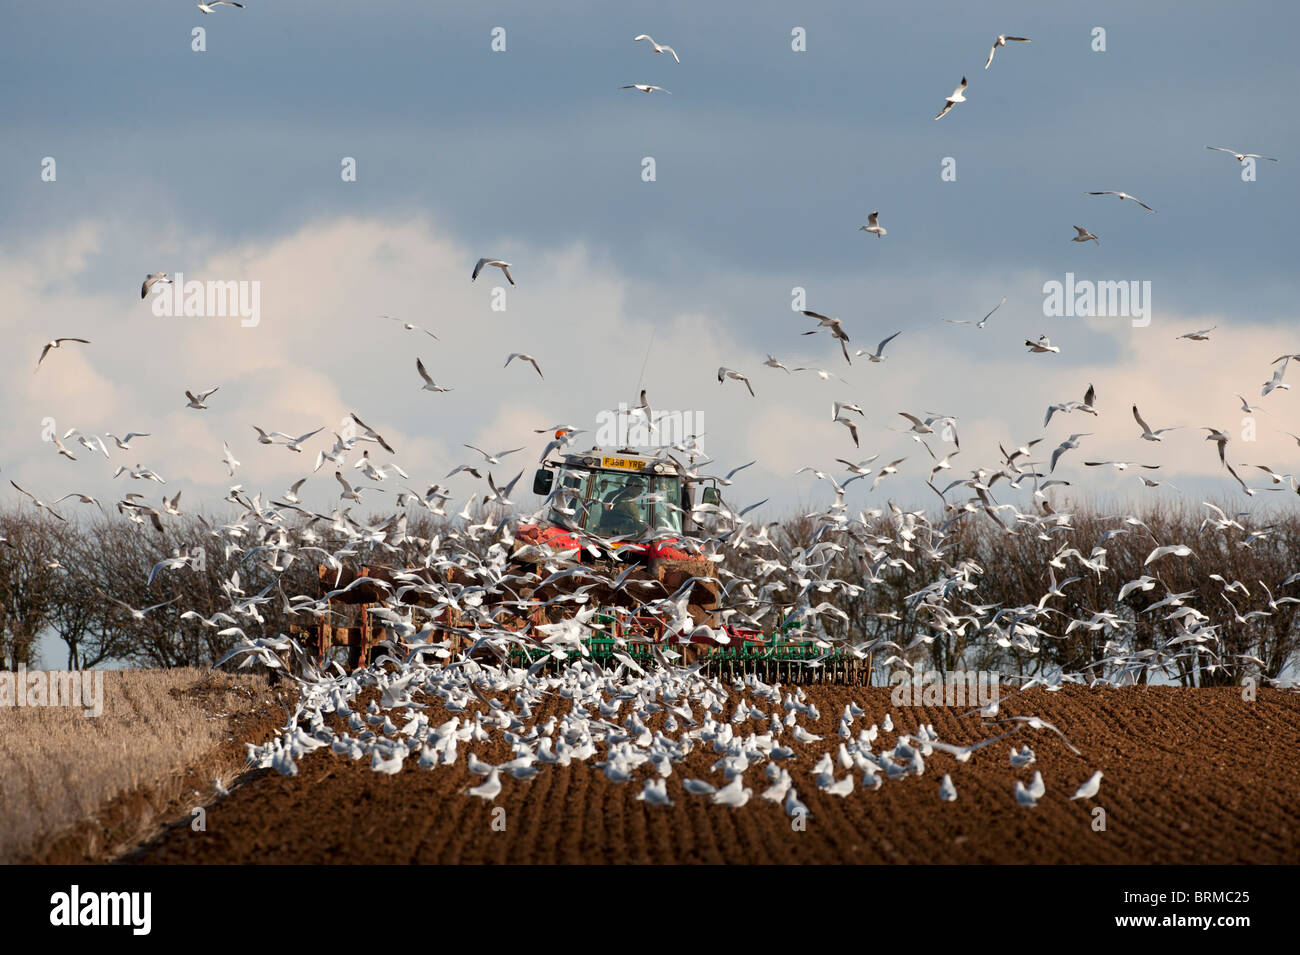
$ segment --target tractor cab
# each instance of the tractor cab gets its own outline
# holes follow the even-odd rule
[[[545,521],[555,528],[607,538],[616,537],[634,540],[689,535],[693,530],[689,516],[694,505],[692,482],[684,477],[678,464],[667,457],[639,454],[626,449],[612,451],[593,448],[585,452],[565,454],[560,460],[548,461],[534,475],[533,492],[548,499]],[[717,503],[717,487],[705,486],[700,503]]]

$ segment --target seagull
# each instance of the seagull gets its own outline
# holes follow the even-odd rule
[[[1082,401],[1071,401],[1050,405],[1047,411],[1044,421],[1044,428],[1048,425],[1053,415],[1057,412],[1069,413],[1075,411],[1082,411],[1089,414],[1097,415],[1094,405],[1096,396],[1094,387],[1091,382]]]
[[[1156,547],[1147,557],[1143,564],[1145,566],[1164,556],[1171,555],[1179,557],[1196,556],[1191,548],[1184,544],[1175,544]]]
[[[1103,775],[1102,771],[1097,771],[1079,787],[1074,795],[1070,797],[1071,800],[1084,799],[1091,799],[1098,793]]]
[[[417,357],[417,371],[421,377],[425,382],[421,389],[433,392],[446,392],[452,390],[438,385],[433,381],[423,364],[421,359]]]
[[[463,446],[469,449],[474,450],[484,457],[486,463],[492,465],[499,465],[504,457],[522,450],[524,448],[518,448],[507,450],[499,451],[494,454],[490,454],[477,447],[465,444]]]
[[[654,53],[659,54],[666,52],[671,54],[676,62],[680,64],[680,59],[672,47],[657,43],[649,34],[640,34],[634,38],[634,42],[643,41],[648,41],[653,49]]]
[[[1186,339],[1192,341],[1209,341],[1209,333],[1217,328],[1217,325],[1206,329],[1186,333],[1177,337],[1176,340]]]
[[[1099,241],[1096,235],[1090,232],[1084,228],[1077,225],[1073,226],[1078,234],[1070,241],[1077,242],[1083,242],[1091,240],[1099,245]]]
[[[399,322],[405,330],[412,331],[422,331],[436,341],[440,341],[437,335],[431,331],[415,324],[387,315],[380,315],[379,317]]]
[[[1108,191],[1091,191],[1086,194],[1092,196],[1102,196],[1111,195],[1116,196],[1121,200],[1129,199],[1135,202],[1149,212],[1155,213],[1155,210],[1148,206],[1136,197],[1124,192]]]
[[[751,384],[748,378],[741,373],[725,367],[720,367],[717,373],[717,377],[720,384],[724,383],[725,379],[728,378],[744,382],[751,395],[754,396],[754,392]]]
[[[885,338],[879,343],[875,352],[873,353],[860,349],[856,351],[855,357],[866,355],[872,363],[878,363],[884,361],[883,351],[886,345],[900,334],[901,330]]]
[[[235,459],[226,442],[223,441],[223,460],[228,469],[230,477],[234,477],[236,469],[242,463]]]
[[[942,777],[939,789],[939,798],[946,802],[954,802],[958,797],[957,791],[949,775],[946,774]]]
[[[832,421],[843,424],[849,431],[856,448],[860,447],[857,426],[850,418],[837,416]]]
[[[1005,47],[1008,42],[1032,42],[1027,38],[1004,35],[998,35],[995,40],[991,48],[984,68],[987,70],[993,61],[996,50],[1000,47]]]
[[[361,500],[358,489],[355,489],[342,475],[340,471],[336,470],[335,475],[336,479],[344,490],[340,494],[340,499],[352,500],[357,503],[361,503]]]
[[[494,767],[484,783],[466,790],[466,794],[480,797],[488,801],[493,801],[502,790],[498,767]]]
[[[129,450],[131,441],[137,437],[142,437],[151,436],[150,433],[129,432],[124,437],[119,438],[112,433],[105,433],[105,436],[112,438],[119,450]]]
[[[1055,467],[1059,459],[1067,450],[1076,449],[1079,447],[1079,439],[1086,436],[1090,436],[1094,433],[1081,433],[1077,434],[1072,434],[1059,446],[1052,453],[1050,464],[1050,470],[1054,472]]]
[[[243,9],[243,5],[236,0],[206,0],[206,2],[198,2],[197,7],[202,13],[207,14],[213,13],[216,6],[223,5],[229,5]]]
[[[34,374],[38,371],[42,363],[51,349],[55,349],[61,347],[62,343],[69,341],[90,344],[89,340],[67,337],[57,338],[48,342],[44,345],[33,373]]]
[[[939,114],[933,119],[938,120],[948,113],[958,102],[965,102],[964,90],[969,86],[966,77],[963,77],[960,84],[951,95],[946,98],[945,105]]]
[[[982,330],[990,317],[1007,301],[1004,296],[999,303],[977,323],[966,320],[952,320],[944,319],[945,322],[956,325],[972,325]]]
[[[1289,390],[1291,386],[1282,382],[1282,378],[1288,365],[1290,356],[1284,356],[1285,360],[1282,360],[1280,365],[1275,371],[1270,381],[1264,383],[1261,393],[1261,397],[1266,396],[1273,391],[1278,389]]]
[[[1031,353],[1060,353],[1060,347],[1052,345],[1049,338],[1044,334],[1035,342],[1026,339],[1025,344],[1029,349]]]
[[[871,212],[868,217],[868,224],[860,227],[860,231],[864,231],[875,234],[879,238],[887,234],[887,230],[878,224],[878,212]]]
[[[31,499],[37,508],[46,510],[56,518],[66,523],[66,519],[56,512],[51,506],[40,500],[17,484],[11,480],[11,485],[22,494]]]
[[[146,298],[149,290],[152,286],[158,283],[171,284],[173,280],[164,272],[147,274],[141,289],[141,299]]]
[[[886,476],[898,473],[898,465],[907,459],[902,459],[898,459],[883,467],[879,471],[872,485],[872,491]]]
[[[1232,149],[1221,147],[1206,146],[1207,149],[1212,150],[1225,152],[1231,154],[1239,163],[1243,162],[1248,158],[1256,158],[1277,162],[1278,160],[1274,158],[1251,153],[1239,153]]]
[[[1226,445],[1230,440],[1230,436],[1216,428],[1202,426],[1202,430],[1206,430],[1210,432],[1204,440],[1216,442],[1221,462],[1226,465]]]
[[[184,393],[189,400],[186,407],[203,410],[208,407],[204,402],[213,394],[219,390],[219,386],[202,393],[196,396],[188,390]]]
[[[496,259],[480,258],[477,262],[472,273],[472,281],[476,280],[484,266],[492,266],[500,268],[503,273],[512,286],[516,285],[509,271],[510,263],[502,260]]]
[[[770,354],[767,354],[766,359],[763,364],[768,367],[784,369],[788,374],[792,372],[786,365],[774,356]]]
[[[635,89],[647,94],[657,90],[671,95],[671,92],[661,87],[655,85],[641,84],[630,84],[621,87],[621,89]]]
[[[1136,421],[1143,430],[1141,439],[1155,442],[1162,441],[1161,435],[1169,431],[1178,430],[1179,426],[1164,428],[1153,431],[1140,415],[1138,408],[1135,403],[1132,407],[1132,412]]]
[[[511,353],[507,359],[504,367],[508,366],[513,360],[517,358],[532,365],[539,375],[539,377],[545,379],[537,362],[533,356],[523,353]]]

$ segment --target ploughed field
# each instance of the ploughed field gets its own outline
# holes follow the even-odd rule
[[[889,689],[822,685],[803,688],[820,718],[804,717],[799,725],[823,739],[800,746],[784,765],[809,813],[800,822],[760,795],[771,783],[758,763],[742,775],[754,796],[736,809],[684,791],[684,779],[725,784],[713,745],[698,743],[665,781],[673,806],[651,805],[636,798],[656,770],[647,763],[626,783],[613,783],[596,764],[603,756],[565,766],[547,765],[529,782],[501,775],[502,789],[492,802],[465,793],[485,780],[467,769],[467,752],[495,766],[515,755],[499,734],[463,745],[455,764],[424,770],[412,755],[394,776],[324,747],[301,758],[295,777],[260,769],[207,807],[206,832],[192,831],[188,815],[124,859],[146,863],[1279,863],[1300,859],[1300,694],[1266,690],[1247,702],[1239,690],[1160,687],[1034,689],[1014,696],[1004,690],[999,715],[988,721],[968,707],[892,706]],[[898,735],[930,723],[945,744],[971,745],[1014,728],[1013,716],[1036,716],[1056,726],[1083,755],[1077,755],[1052,731],[1024,726],[1012,736],[977,750],[965,764],[937,749],[924,759],[923,774],[888,780],[875,792],[862,787],[862,773],[835,764],[834,778],[856,775],[854,790],[844,797],[819,791],[812,769],[825,754],[837,754],[841,713],[852,702],[867,712],[853,721],[853,731],[891,719],[895,732],[881,730],[873,749],[888,752]],[[1039,770],[1047,789],[1034,808],[1018,805],[1012,790],[1017,779],[1028,785]],[[567,712],[569,701],[555,696],[533,707],[535,722]],[[1105,773],[1097,797],[1072,801],[1069,796],[1098,769]],[[1037,754],[1035,764],[1018,770],[1010,765],[1009,748],[1026,744]],[[959,796],[951,803],[938,798],[942,775],[949,774]],[[435,699],[425,711],[432,726],[452,717]],[[726,722],[742,697],[732,693],[717,721]],[[767,720],[736,726],[737,733],[765,732]],[[657,731],[666,716],[661,711],[646,725]]]

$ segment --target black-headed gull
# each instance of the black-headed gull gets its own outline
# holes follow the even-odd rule
[[[958,102],[965,102],[964,90],[968,87],[967,77],[963,77],[960,84],[951,95],[946,98],[944,106],[939,114],[934,117],[936,121],[948,113]]]
[[[1070,241],[1077,242],[1085,242],[1090,240],[1099,245],[1099,241],[1096,235],[1082,227],[1076,225],[1072,227],[1076,229],[1077,235]]]

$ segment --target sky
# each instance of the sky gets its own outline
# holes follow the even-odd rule
[[[1161,495],[1293,507],[1291,494],[1242,495],[1199,428],[1228,430],[1230,462],[1297,471],[1300,396],[1288,389],[1259,397],[1277,355],[1298,352],[1295,219],[1300,138],[1291,101],[1298,70],[1291,45],[1300,9],[1285,3],[627,3],[249,2],[204,16],[188,1],[129,5],[69,1],[9,6],[0,36],[0,223],[4,348],[0,355],[0,472],[48,501],[78,490],[112,501],[127,491],[184,496],[187,508],[217,508],[231,483],[272,495],[306,473],[351,410],[386,436],[414,488],[450,484],[456,506],[479,487],[467,474],[443,477],[483,449],[525,448],[493,471],[526,489],[550,424],[596,429],[598,414],[647,390],[656,409],[692,411],[719,472],[755,460],[727,492],[735,505],[770,500],[756,515],[774,519],[830,498],[830,487],[795,469],[807,465],[843,475],[836,459],[908,459],[885,485],[851,484],[849,507],[938,504],[923,482],[934,462],[897,412],[954,414],[962,447],[947,478],[1000,464],[998,450],[1039,438],[1037,461],[1072,433],[1091,432],[1057,467],[1058,494],[1139,504]],[[160,316],[138,293],[144,275],[161,270],[199,281],[259,283],[261,318]],[[1045,282],[1076,280],[1150,282],[1151,322],[1044,315]],[[834,342],[791,306],[798,288],[808,308],[841,318],[854,352],[899,331],[881,363],[845,362]],[[71,442],[72,462],[41,436],[71,430],[151,433],[108,459]],[[1177,489],[1145,490],[1132,474],[1082,467],[1084,459],[1152,462]],[[297,435],[324,426],[302,455],[258,444],[252,426]],[[1095,384],[1100,414],[1042,418],[1049,403],[1080,399]],[[329,463],[303,489],[310,506],[338,505]],[[860,450],[830,413],[835,399],[861,405]],[[469,280],[479,256],[508,259],[517,288],[495,272]],[[1207,144],[1266,154],[1248,183],[1234,158]],[[1131,405],[1155,428],[1182,426],[1158,443],[1140,441]],[[121,465],[153,468],[168,485],[111,477]],[[91,339],[59,348],[32,374],[42,343],[60,335]],[[964,75],[968,99],[937,122],[933,116]],[[1032,39],[1006,47],[983,69],[992,38],[1002,32]],[[1157,210],[1086,194],[1088,190],[1127,190]],[[748,374],[757,394],[715,376],[720,365]],[[184,392],[216,388],[207,410],[187,409]],[[681,63],[632,38],[643,31],[677,50]],[[536,356],[545,378],[504,359],[518,350]],[[417,356],[448,393],[421,392]],[[766,354],[833,377],[763,367]],[[1029,354],[1023,342],[1047,334],[1060,353]],[[367,492],[365,509],[391,507],[391,489]],[[943,321],[977,320],[1006,297],[984,330]],[[390,315],[435,331],[438,341],[378,316]],[[877,209],[886,237],[857,231]],[[222,462],[223,440],[241,463],[233,478]],[[660,84],[671,94],[619,89],[629,83]],[[1175,340],[1214,325],[1209,342]],[[1077,224],[1100,242],[1071,243]],[[1263,409],[1246,416],[1234,391]],[[930,439],[938,458],[955,447]]]

